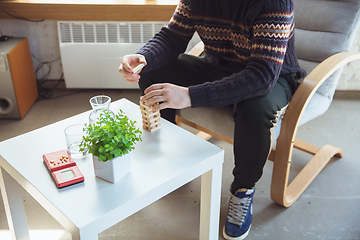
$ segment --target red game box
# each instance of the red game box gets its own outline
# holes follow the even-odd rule
[[[48,153],[43,155],[43,159],[47,167],[51,173],[58,187],[60,188],[84,181],[84,177],[75,163],[66,149],[50,153]]]

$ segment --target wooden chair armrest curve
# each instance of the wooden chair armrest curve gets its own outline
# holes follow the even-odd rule
[[[341,52],[330,57],[318,65],[304,80],[296,91],[288,106],[281,125],[280,135],[277,140],[274,161],[271,189],[271,199],[283,206],[288,207],[294,203],[325,165],[331,157],[338,153],[342,154],[342,150],[326,144],[323,148],[316,149],[314,157],[309,161],[301,172],[288,184],[293,147],[295,143],[295,138],[301,117],[315,92],[328,77],[338,69],[349,62],[360,59],[360,53]]]
[[[293,141],[296,134],[296,130],[299,124],[302,115],[310,101],[312,97],[323,82],[337,70],[346,64],[355,60],[360,60],[360,53],[356,52],[342,52],[333,55],[322,62],[314,69],[309,73],[300,85],[294,94],[285,113],[284,118],[282,122],[280,134],[285,132],[289,136],[284,139],[286,141]],[[287,128],[287,132],[282,130]],[[292,129],[294,131],[288,131]]]

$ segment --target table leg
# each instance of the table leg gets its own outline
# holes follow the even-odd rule
[[[70,232],[72,236],[72,240],[98,240],[98,236],[96,233],[95,235],[93,234],[85,233],[85,232],[78,229],[76,229],[68,231]]]
[[[222,163],[218,167],[211,170],[202,175],[201,180],[201,195],[200,218],[200,229],[199,240],[217,240],[219,235],[219,228],[220,206],[221,192],[222,170]]]
[[[12,238],[13,239],[30,240],[29,233],[25,211],[25,210],[21,193],[21,187],[5,170],[0,167],[0,186],[8,223]]]

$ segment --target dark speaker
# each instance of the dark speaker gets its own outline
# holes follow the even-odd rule
[[[10,38],[6,41],[1,41],[0,44],[0,118],[23,118],[34,103],[38,97],[38,93],[35,75],[33,67],[29,45],[27,38]]]

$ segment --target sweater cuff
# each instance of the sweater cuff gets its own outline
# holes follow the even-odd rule
[[[153,59],[151,54],[149,54],[146,50],[140,49],[139,50],[135,52],[135,54],[139,54],[144,56],[146,60],[147,64],[141,71],[142,72],[149,72],[153,70],[154,70],[153,64],[154,66],[154,61],[156,61],[156,59]]]
[[[205,107],[209,105],[209,100],[203,88],[203,86],[199,85],[188,86],[191,100],[191,106],[192,108],[201,107]]]

